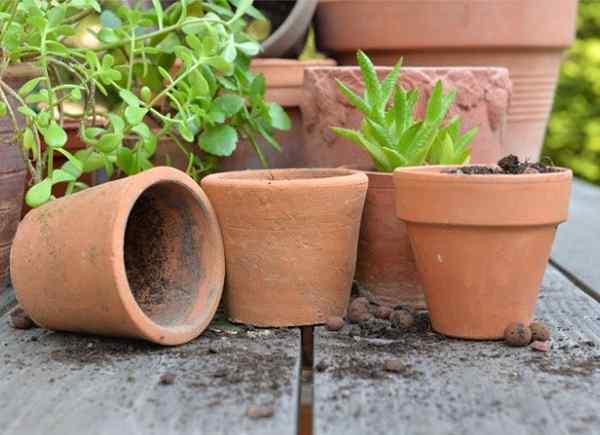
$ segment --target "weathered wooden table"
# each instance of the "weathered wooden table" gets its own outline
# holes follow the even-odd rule
[[[106,339],[33,329],[24,332],[10,328],[6,312],[15,301],[11,291],[0,294],[0,434],[278,434],[314,433],[319,435],[360,433],[379,434],[600,434],[600,263],[600,188],[576,181],[570,221],[560,228],[537,308],[537,317],[553,327],[552,349],[547,353],[536,353],[527,348],[509,348],[498,342],[473,342],[449,339],[428,331],[406,333],[396,340],[362,339],[317,328],[268,330],[242,328],[217,319],[202,337],[180,348],[164,348],[132,341]],[[382,361],[392,356],[402,358],[407,369],[394,374],[382,371]],[[253,405],[272,411],[273,415],[254,419],[246,414]],[[178,375],[172,385],[162,385],[158,380],[165,371]]]

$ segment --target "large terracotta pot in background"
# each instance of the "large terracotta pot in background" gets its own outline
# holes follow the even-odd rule
[[[321,66],[334,66],[336,62],[330,59],[303,61],[287,59],[268,59],[253,59],[252,64],[252,72],[257,73],[264,73],[267,84],[266,100],[279,103],[284,107],[291,121],[291,129],[287,131],[277,131],[275,137],[282,147],[282,152],[277,151],[259,137],[258,141],[268,160],[270,168],[281,168],[300,167],[304,166],[302,119],[302,114],[300,108],[303,96],[303,84],[304,72],[307,68]],[[221,158],[219,170],[230,171],[263,168],[260,159],[251,143],[246,140],[241,140],[232,156]],[[174,167],[185,171],[188,162],[172,141],[160,141],[154,161],[163,162],[168,154]]]
[[[11,244],[20,219],[24,193],[24,189],[27,172],[19,144],[14,142],[14,126],[9,115],[0,118],[0,293],[5,289],[9,279],[9,260]],[[22,85],[35,76],[36,70],[30,65],[25,64],[18,67],[12,67],[4,74],[3,79],[11,88],[18,90]],[[24,125],[24,119],[16,110],[19,104],[8,94],[9,102],[15,113],[18,126]]]
[[[437,80],[442,80],[445,89],[455,89],[457,93],[456,101],[450,109],[449,116],[460,115],[463,120],[463,130],[479,126],[479,132],[471,144],[472,152],[471,162],[496,162],[501,156],[504,123],[511,92],[511,86],[507,70],[503,68],[403,68],[399,82],[406,89],[418,88],[422,93],[416,108],[416,115],[422,118],[425,108],[426,100]],[[348,103],[335,84],[335,79],[339,79],[362,94],[364,88],[360,71],[357,67],[320,67],[308,69],[305,74],[304,85],[305,97],[302,106],[304,130],[304,162],[307,166],[324,167],[349,165],[371,166],[371,159],[363,149],[346,139],[338,137],[330,129],[334,126],[359,129],[363,115]],[[390,67],[377,68],[378,75],[382,77],[389,73]]]
[[[343,316],[349,299],[355,267],[360,222],[368,181],[363,173],[342,169],[289,169],[284,170],[242,171],[210,175],[202,180],[202,185],[216,210],[224,238],[227,270],[225,302],[229,318],[233,321],[260,326],[285,326],[312,325],[325,322],[329,316]]]
[[[356,279],[360,293],[369,299],[380,304],[393,306],[400,305],[407,305],[418,308],[424,308],[424,297],[418,276],[414,258],[404,223],[395,217],[394,189],[392,173],[366,172],[369,179],[369,183],[362,220],[358,249]]]
[[[19,226],[11,254],[11,275],[19,303],[38,325],[51,329],[144,339],[164,345],[180,344],[195,338],[207,327],[217,308],[223,289],[225,265],[222,240],[216,216],[206,196],[193,180],[175,169],[160,167],[130,177],[107,183],[49,203],[28,213]]]
[[[562,53],[574,41],[577,6],[577,0],[486,0],[321,0],[316,14],[319,48],[330,53],[342,64],[355,64],[354,54],[357,49],[364,49],[377,65],[392,65],[402,55],[406,65],[421,66],[457,65],[474,66],[494,65],[508,67],[514,86],[514,93],[508,115],[503,154],[513,153],[523,158],[537,159],[540,153],[548,117],[552,104]],[[347,31],[359,27],[360,32]]]
[[[557,226],[567,218],[571,186],[572,171],[564,170],[555,173],[518,175],[461,175],[442,173],[447,167],[398,168],[394,173],[397,214],[406,224],[422,282],[433,327],[437,331],[449,336],[476,339],[493,339],[502,337],[504,329],[511,322],[530,324]]]

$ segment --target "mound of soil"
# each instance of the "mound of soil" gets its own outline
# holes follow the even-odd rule
[[[560,170],[555,167],[546,165],[542,163],[534,163],[527,161],[520,161],[518,157],[511,154],[499,160],[496,166],[492,166],[474,165],[451,169],[445,172],[450,174],[473,175],[516,175],[527,174],[550,173],[559,172]]]

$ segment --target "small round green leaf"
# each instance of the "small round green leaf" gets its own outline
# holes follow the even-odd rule
[[[122,137],[116,134],[109,133],[101,137],[100,140],[96,143],[95,148],[99,151],[105,154],[111,153],[115,150],[121,145]]]
[[[60,127],[56,121],[52,121],[47,128],[43,130],[43,135],[46,145],[52,148],[56,148],[64,146],[67,141],[67,135],[65,131]]]
[[[52,187],[52,181],[47,178],[40,182],[36,184],[29,189],[26,195],[26,202],[31,208],[35,208],[40,206],[44,204],[50,200]]]

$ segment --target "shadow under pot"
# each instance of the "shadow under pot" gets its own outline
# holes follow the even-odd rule
[[[486,175],[463,175],[448,173],[449,166],[426,166],[395,169],[394,176],[397,216],[406,222],[433,327],[436,331],[448,336],[472,339],[500,339],[508,323],[517,322],[527,324],[531,322],[557,226],[567,218],[572,176],[571,171],[559,167],[550,173],[511,175],[504,174]]]
[[[362,220],[358,248],[358,255],[356,273],[356,279],[359,291],[361,295],[376,303],[389,306],[406,305],[416,308],[425,308],[424,296],[418,275],[414,257],[404,222],[400,221],[395,214],[395,197],[393,177],[392,173],[365,171],[369,179],[369,183]]]
[[[368,182],[365,174],[345,169],[282,169],[232,172],[210,175],[201,182],[215,209],[222,229],[226,255],[226,270],[225,305],[231,321],[258,326],[289,326],[322,324],[329,316],[343,316],[348,304],[355,268],[360,223]]]
[[[49,203],[28,213],[18,228],[11,255],[11,274],[19,303],[37,324],[49,329],[143,339],[164,345],[178,345],[195,338],[205,330],[217,309],[223,289],[225,266],[222,240],[216,216],[207,198],[197,184],[182,172],[169,168],[155,168],[135,176],[119,179]]]

